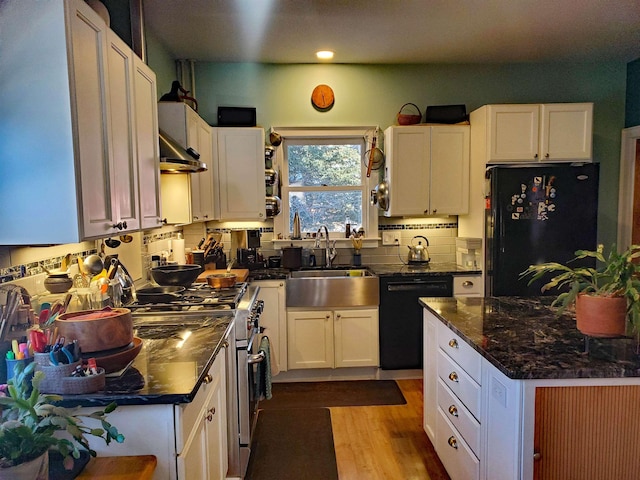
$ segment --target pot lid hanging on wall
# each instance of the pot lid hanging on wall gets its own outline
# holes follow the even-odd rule
[[[166,173],[192,173],[207,171],[207,165],[199,160],[200,154],[192,148],[184,149],[179,143],[161,130],[159,132],[160,158],[160,171]]]

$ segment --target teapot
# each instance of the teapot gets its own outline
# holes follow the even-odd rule
[[[411,264],[424,264],[429,263],[430,259],[427,247],[430,245],[427,238],[423,236],[415,236],[411,241],[411,245],[408,245],[409,252],[408,261]],[[423,246],[421,241],[419,240],[417,245],[413,244],[414,240],[418,239],[424,239],[426,246]]]

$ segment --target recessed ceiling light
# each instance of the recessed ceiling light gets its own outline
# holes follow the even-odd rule
[[[317,51],[316,54],[317,58],[321,60],[329,60],[333,58],[334,56],[334,52],[329,50],[320,50],[322,51]]]

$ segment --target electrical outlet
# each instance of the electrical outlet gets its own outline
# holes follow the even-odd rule
[[[383,231],[382,234],[382,244],[385,245],[399,245],[400,243],[400,232],[398,231]]]
[[[506,387],[499,381],[495,378],[491,378],[491,393],[493,397],[498,403],[504,407],[506,407],[507,403],[507,394]]]

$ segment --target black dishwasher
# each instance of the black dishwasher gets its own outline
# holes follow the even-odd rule
[[[379,335],[380,357],[380,365],[382,369],[390,370],[399,369],[422,369],[423,351],[423,309],[417,300],[421,297],[451,297],[453,293],[453,275],[421,275],[380,276]]]

